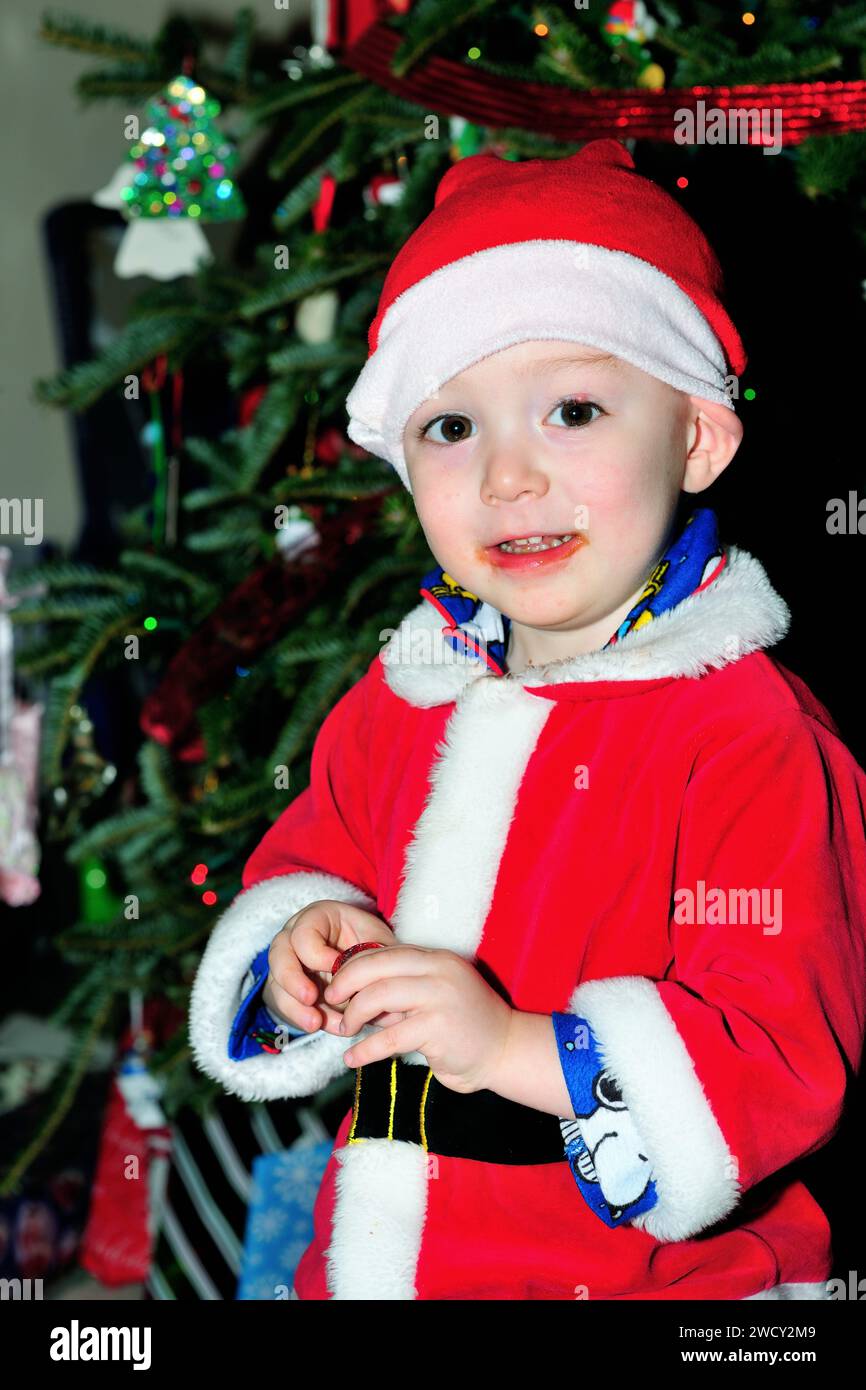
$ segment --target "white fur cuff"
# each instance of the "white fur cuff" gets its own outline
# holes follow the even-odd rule
[[[662,1242],[687,1239],[722,1219],[738,1203],[737,1163],[727,1145],[696,1073],[691,1058],[653,982],[642,977],[617,977],[586,982],[575,989],[568,1010],[585,1018],[596,1035],[604,1064],[618,1083],[635,1124],[645,1142],[652,1164],[658,1199],[656,1207],[636,1217],[632,1223]]]
[[[242,986],[254,957],[269,944],[287,919],[306,905],[322,899],[333,899],[376,912],[376,904],[367,894],[339,876],[317,872],[297,872],[267,879],[239,893],[217,922],[204,953],[191,992],[188,1029],[193,1058],[199,1069],[247,1102],[312,1095],[348,1068],[342,1059],[353,1039],[320,1032],[292,1039],[279,1054],[266,1054],[232,1061],[227,1048],[232,1025],[242,999]],[[357,1037],[366,1036],[370,1029],[368,1024]]]

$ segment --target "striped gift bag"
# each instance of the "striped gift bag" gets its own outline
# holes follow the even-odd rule
[[[185,1107],[172,1122],[172,1149],[161,1184],[153,1262],[144,1290],[147,1300],[227,1300],[289,1297],[294,1269],[312,1235],[312,1209],[319,1183],[339,1126],[351,1106],[353,1077],[347,1073],[311,1099],[248,1103],[218,1090],[201,1112],[192,1106]]]

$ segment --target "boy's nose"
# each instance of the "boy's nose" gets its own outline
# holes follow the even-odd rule
[[[535,456],[531,444],[513,444],[506,448],[492,449],[485,463],[482,485],[482,496],[484,501],[517,501],[524,495],[539,497],[544,496],[549,488],[549,479],[545,469]]]

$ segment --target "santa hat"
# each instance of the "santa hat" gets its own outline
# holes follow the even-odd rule
[[[723,281],[720,263],[698,225],[668,193],[636,172],[631,154],[615,139],[599,139],[566,158],[511,161],[487,153],[467,157],[452,165],[438,184],[433,210],[402,246],[389,269],[369,332],[367,361],[346,400],[351,440],[391,463],[411,492],[402,445],[403,428],[414,410],[454,376],[485,357],[521,341],[552,340],[580,343],[611,353],[684,392],[735,409],[725,389],[726,374],[740,375],[748,361],[740,338],[722,303]]]

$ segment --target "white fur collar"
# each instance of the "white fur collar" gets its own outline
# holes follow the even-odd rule
[[[580,655],[495,680],[528,688],[573,682],[645,680],[668,677],[700,677],[712,668],[720,668],[756,650],[771,647],[784,637],[791,623],[790,609],[772,585],[761,563],[747,552],[733,545],[726,546],[727,561],[720,575],[707,588],[682,600],[639,630],[627,634],[616,646]],[[381,654],[389,688],[410,704],[424,708],[455,701],[464,687],[490,673],[486,664],[456,650],[440,635],[445,621],[429,601],[423,599],[402,621]]]

